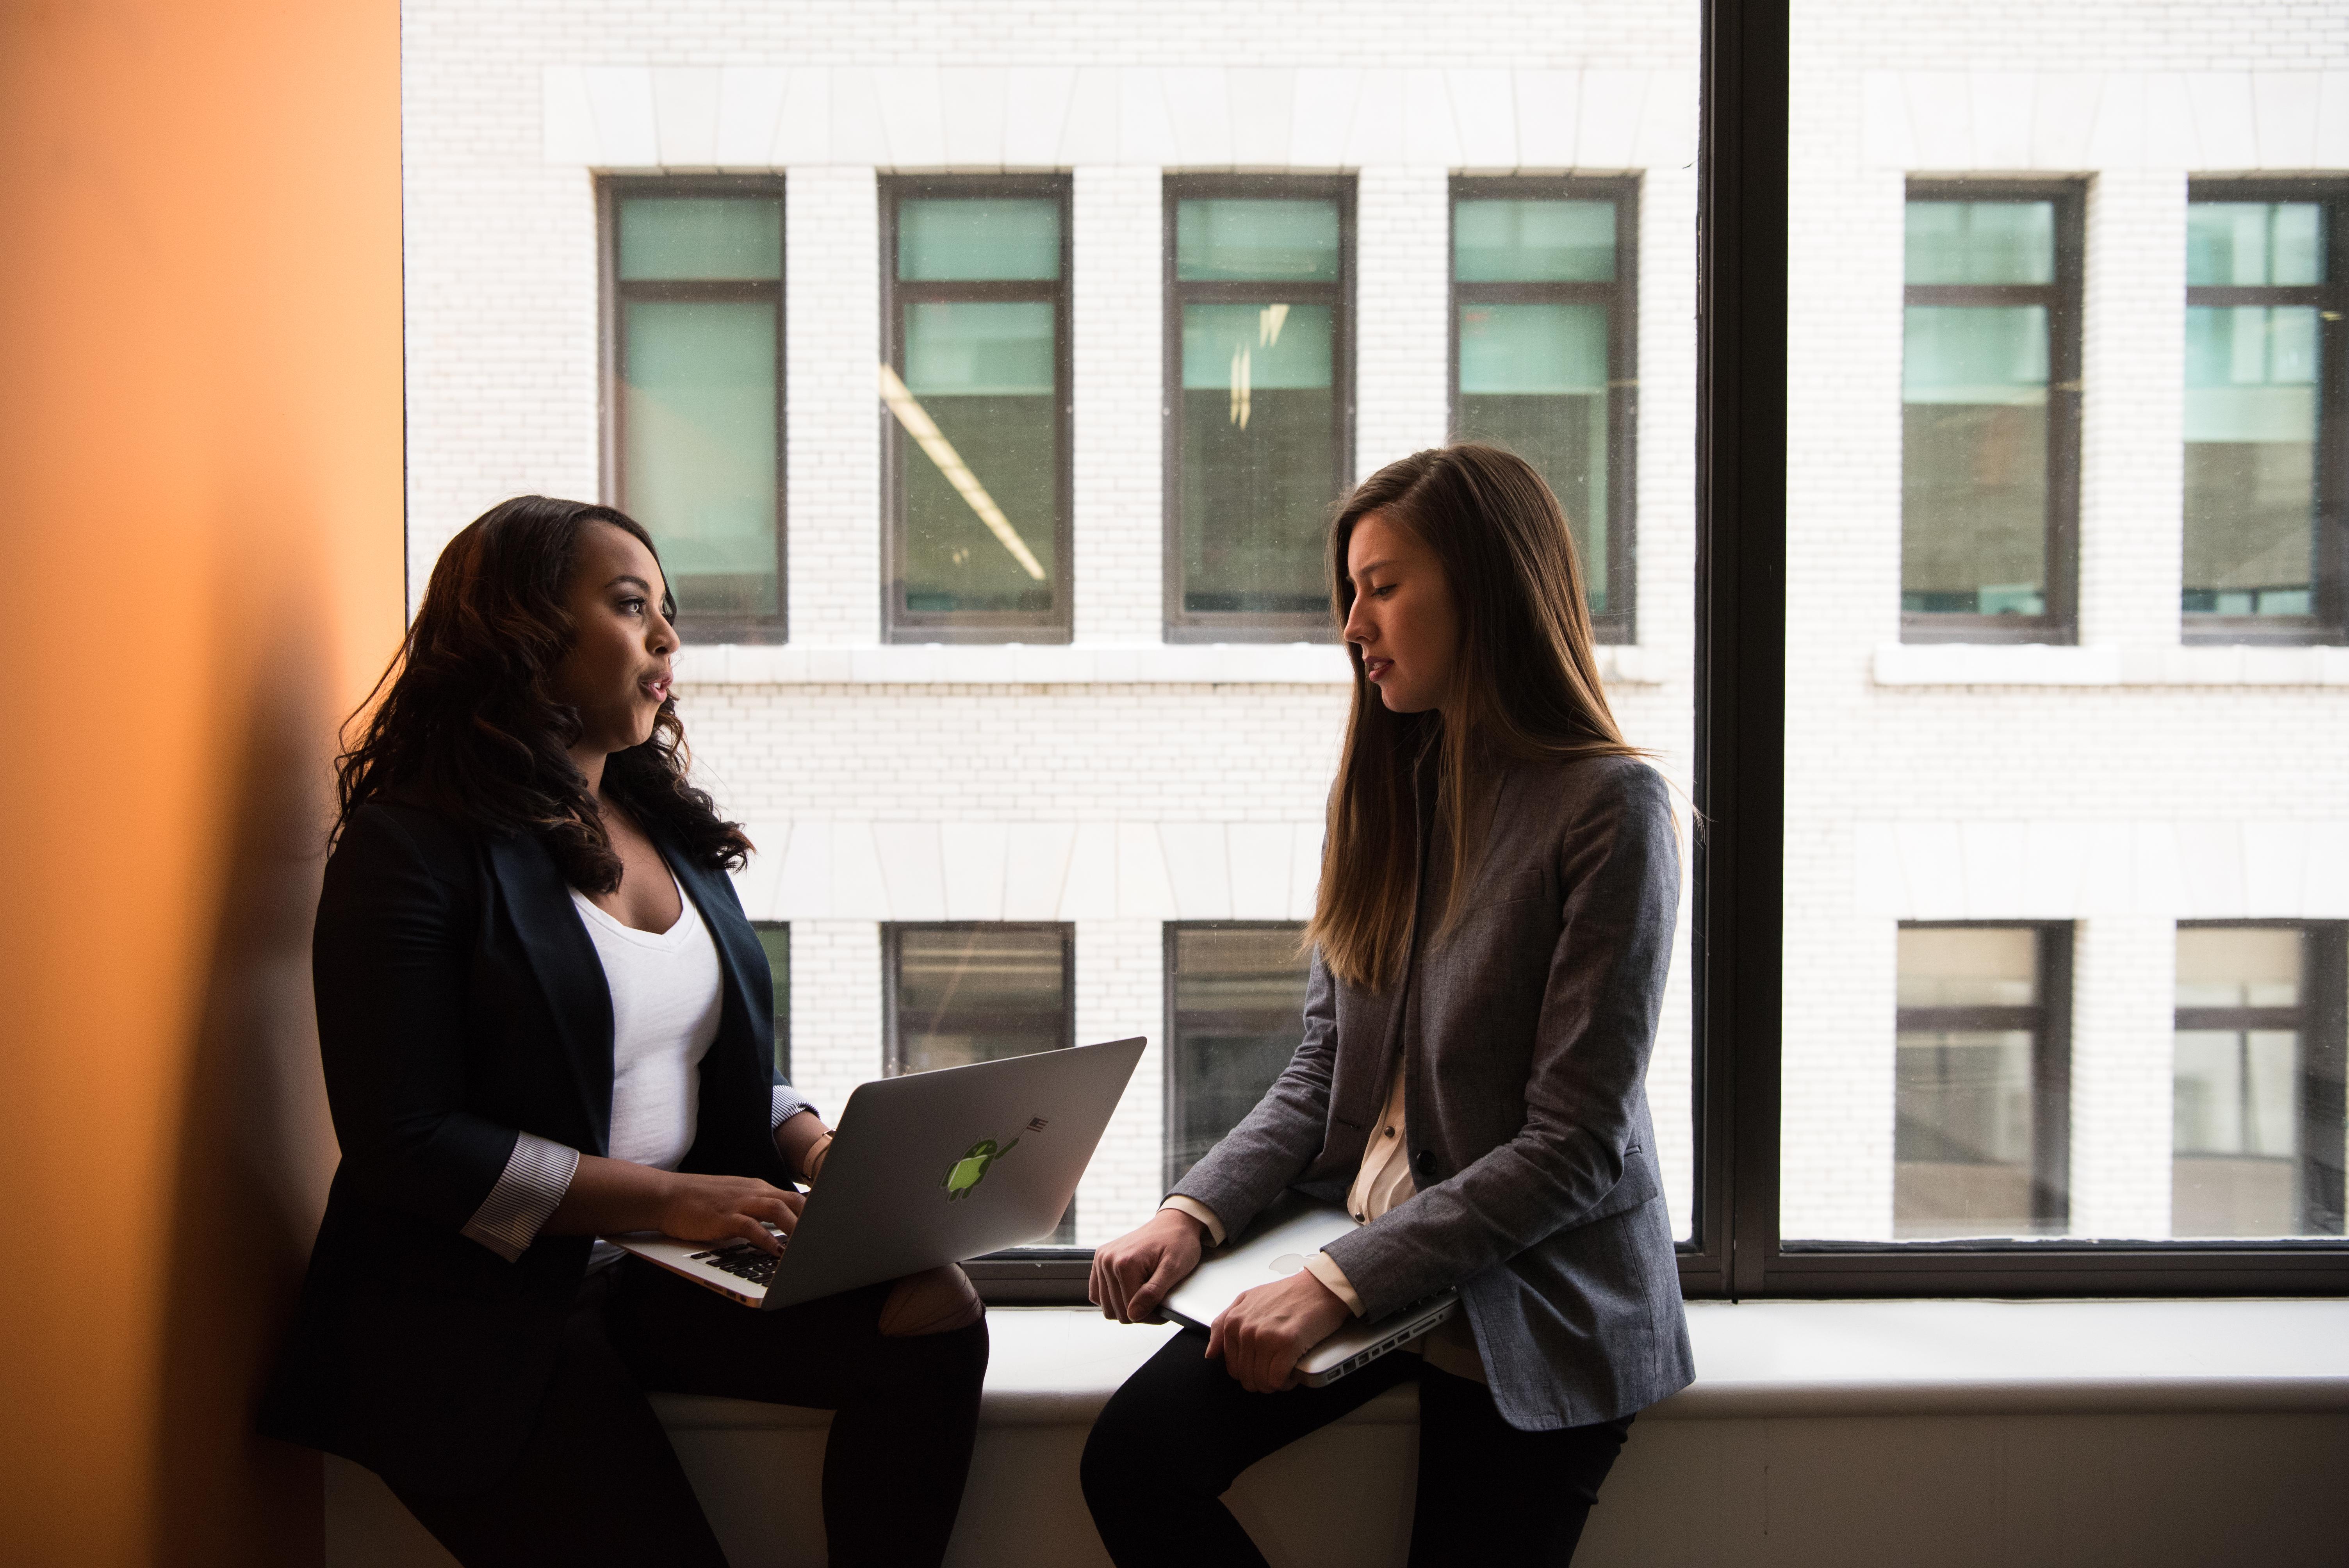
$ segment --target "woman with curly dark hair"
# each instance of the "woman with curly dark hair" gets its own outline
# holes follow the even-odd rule
[[[822,1486],[831,1562],[935,1563],[944,1555],[969,1462],[988,1341],[978,1298],[951,1267],[774,1312],[750,1312],[595,1239],[637,1230],[780,1249],[831,1143],[817,1112],[771,1069],[771,976],[727,878],[752,846],[691,782],[673,696],[674,610],[650,537],[616,510],[529,496],[494,507],[450,542],[365,730],[338,763],[340,808],[314,938],[314,974],[322,1053],[341,1157],[290,1341],[263,1409],[264,1430],[369,1466],[467,1568],[512,1563],[725,1563],[646,1394],[654,1389],[730,1395],[834,1410]]]

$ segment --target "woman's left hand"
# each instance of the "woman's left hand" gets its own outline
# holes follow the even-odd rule
[[[1308,1270],[1301,1269],[1282,1280],[1245,1292],[1212,1324],[1206,1356],[1224,1358],[1227,1370],[1248,1392],[1275,1392],[1297,1386],[1296,1366],[1301,1357],[1340,1327],[1350,1315],[1349,1307]]]

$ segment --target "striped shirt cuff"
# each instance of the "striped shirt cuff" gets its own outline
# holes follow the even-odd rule
[[[1194,1219],[1206,1228],[1212,1243],[1217,1247],[1225,1243],[1226,1234],[1223,1225],[1213,1211],[1204,1204],[1185,1195],[1175,1194],[1167,1197],[1160,1206],[1162,1210],[1172,1210]]]
[[[518,1261],[562,1201],[582,1158],[576,1150],[525,1132],[520,1134],[502,1175],[460,1233],[512,1263]]]
[[[815,1109],[810,1101],[787,1084],[778,1084],[771,1087],[771,1132],[794,1115],[802,1111],[812,1111]]]

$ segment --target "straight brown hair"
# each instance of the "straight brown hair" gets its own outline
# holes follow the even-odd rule
[[[1438,556],[1458,615],[1460,641],[1453,690],[1439,709],[1416,715],[1392,712],[1365,676],[1361,650],[1349,643],[1355,690],[1343,750],[1330,798],[1319,892],[1306,936],[1340,980],[1381,992],[1400,982],[1408,956],[1416,896],[1415,769],[1429,767],[1436,782],[1435,811],[1449,833],[1451,873],[1444,905],[1433,921],[1438,941],[1452,929],[1483,846],[1472,812],[1483,793],[1474,787],[1499,762],[1642,755],[1625,741],[1610,712],[1597,665],[1580,564],[1560,504],[1528,462],[1498,446],[1466,442],[1421,451],[1387,466],[1361,483],[1336,511],[1327,542],[1333,610],[1342,628],[1355,597],[1345,562],[1355,525],[1372,514],[1416,537]]]

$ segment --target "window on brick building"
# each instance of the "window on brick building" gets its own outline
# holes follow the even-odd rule
[[[606,488],[618,506],[645,525],[657,542],[685,634],[697,640],[781,641],[784,634],[782,377],[782,187],[776,179],[610,179],[602,185],[606,287]]]
[[[791,940],[788,922],[752,922],[767,961],[772,989],[772,1015],[773,1060],[775,1069],[788,1080],[791,1074]]]
[[[2344,1229],[2344,976],[2349,955],[2341,922],[2307,924],[2189,924],[2177,931],[2171,1233],[2182,1239],[2340,1234]]]
[[[1909,641],[2075,642],[2084,196],[2078,184],[1910,181],[1906,209],[1901,475],[1901,586],[1903,638]]]
[[[1453,181],[1453,335],[1451,424],[1454,438],[1496,441],[1528,459],[1560,500],[1582,559],[1594,630],[1601,642],[1632,643],[1634,490],[1637,375],[1636,328],[1637,179],[1456,178]]]
[[[1299,949],[1303,926],[1295,923],[1170,923],[1165,927],[1166,1066],[1164,1182],[1170,1188],[1257,1104],[1290,1060],[1302,1038],[1302,1014],[1309,963]]]
[[[885,1070],[892,1077],[1062,1048],[1073,1045],[1073,926],[1066,923],[897,923],[884,924]],[[1076,1206],[1073,1200],[1055,1233],[1041,1244],[1072,1244]]]
[[[1066,641],[1070,634],[1069,183],[1065,176],[922,177],[882,181],[885,449],[886,636],[899,642]]]
[[[2340,220],[2345,194],[2339,182],[2196,181],[2189,188],[2185,336],[2183,634],[2186,641],[2337,642],[2344,624],[2343,497],[2349,494],[2349,441],[2343,437],[2349,390],[2343,343],[2349,304],[2349,242]]]
[[[1330,640],[1334,635],[1322,553],[1330,505],[1351,481],[1352,181],[1325,178],[1179,176],[1165,180],[1167,637],[1173,642]]]
[[[1894,1235],[1903,1239],[2062,1235],[2068,1227],[2070,926],[1907,924],[1899,931],[1895,1054]]]

